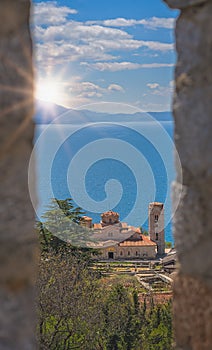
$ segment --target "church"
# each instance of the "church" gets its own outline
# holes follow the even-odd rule
[[[91,241],[87,246],[100,250],[99,259],[112,259],[116,260],[127,259],[154,259],[158,256],[162,256],[165,252],[164,220],[164,203],[154,202],[149,204],[149,209],[148,213],[149,221],[149,235],[147,236],[142,234],[141,230],[124,222],[120,222],[119,218],[119,214],[111,210],[101,214],[101,222],[92,224],[92,218],[85,216],[82,217],[81,225],[86,227],[92,230]]]

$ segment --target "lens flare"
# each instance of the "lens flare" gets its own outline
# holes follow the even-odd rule
[[[42,79],[37,82],[36,88],[35,95],[37,99],[42,100],[48,102],[56,103],[60,103],[61,99],[61,93],[60,84],[56,81],[53,79]]]

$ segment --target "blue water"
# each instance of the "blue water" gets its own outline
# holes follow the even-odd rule
[[[148,228],[148,203],[154,201],[165,202],[165,216],[166,226],[165,230],[166,240],[173,242],[171,222],[171,206],[170,191],[171,183],[175,177],[172,142],[173,134],[173,122],[162,122],[160,123],[140,123],[130,124],[102,123],[87,125],[73,126],[60,124],[51,126],[38,125],[36,129],[36,147],[38,182],[39,204],[37,214],[40,218],[45,211],[52,197],[61,199],[74,198],[75,205],[81,206],[88,216],[92,217],[94,222],[99,222],[101,212],[111,209],[119,212],[121,220],[135,226],[142,226],[144,230]]]

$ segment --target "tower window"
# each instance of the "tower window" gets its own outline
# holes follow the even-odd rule
[[[128,256],[130,256],[130,251],[128,251]]]
[[[155,215],[155,222],[158,222],[159,216],[157,215]]]
[[[136,250],[136,256],[138,256],[138,252]]]
[[[121,257],[123,254],[122,250],[120,253]]]
[[[159,238],[159,234],[157,232],[156,234],[156,240],[160,239]]]

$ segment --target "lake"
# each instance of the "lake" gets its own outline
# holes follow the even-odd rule
[[[171,209],[170,188],[175,175],[173,156],[173,122],[169,120],[159,121],[152,119],[139,120],[138,116],[120,119],[120,116],[113,121],[105,122],[105,118],[100,122],[96,121],[82,122],[80,124],[64,121],[51,124],[37,124],[36,129],[36,138],[35,149],[37,160],[38,187],[39,205],[36,214],[41,217],[53,197],[58,199],[73,198],[76,206],[80,206],[95,222],[99,222],[101,213],[110,209],[118,212],[122,221],[134,226],[142,226],[144,230],[148,228],[148,204],[153,201],[165,202],[165,229],[166,241],[173,242],[171,220]]]

